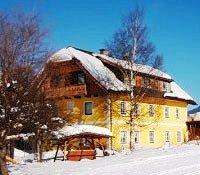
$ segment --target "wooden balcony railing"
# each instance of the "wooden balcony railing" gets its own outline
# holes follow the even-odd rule
[[[72,85],[64,87],[56,87],[52,88],[54,87],[47,89],[45,89],[45,93],[47,98],[55,98],[62,97],[67,96],[65,97],[69,96],[82,95],[87,94],[86,87],[86,85],[84,84],[82,85]]]

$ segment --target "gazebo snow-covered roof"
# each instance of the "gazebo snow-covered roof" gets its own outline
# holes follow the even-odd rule
[[[108,128],[102,127],[91,125],[65,125],[65,126],[57,131],[54,131],[53,134],[55,137],[55,139],[74,138],[72,137],[86,136],[88,135],[100,137],[112,137],[112,133]]]

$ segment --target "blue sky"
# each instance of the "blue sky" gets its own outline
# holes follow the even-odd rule
[[[150,30],[150,38],[156,46],[159,53],[163,54],[165,61],[165,69],[181,86],[185,90],[200,103],[200,68],[200,7],[200,1],[196,0],[124,0],[57,0],[44,0],[46,1],[36,0],[5,0],[0,2],[0,9],[6,10],[11,9],[23,9],[29,12],[39,12],[45,26],[47,26],[50,30],[48,41],[52,48],[56,50],[64,47],[70,45],[94,51],[104,47],[104,41],[112,36],[112,34],[120,25],[121,18],[129,12],[136,4],[138,2],[143,5],[146,12],[146,22]]]

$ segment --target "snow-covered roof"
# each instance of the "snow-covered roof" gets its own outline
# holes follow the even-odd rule
[[[87,53],[81,51],[72,47],[67,47],[69,48],[64,48],[55,53],[50,59],[51,61],[56,62],[69,61],[73,59],[74,58],[78,59],[86,70],[102,85],[108,90],[121,91],[123,91],[127,89],[124,83],[119,80],[112,71],[105,66],[104,65],[99,59]]]
[[[112,63],[117,64],[121,66],[126,69],[130,69],[135,71],[138,72],[151,75],[154,76],[164,78],[170,80],[172,80],[172,77],[166,73],[163,72],[159,70],[147,65],[137,64],[134,63],[134,64],[124,60],[121,60],[114,58],[108,56],[103,54],[94,53],[93,55],[101,58],[102,59],[103,59]]]
[[[64,137],[68,137],[84,134],[88,134],[97,135],[101,136],[110,137],[112,136],[112,132],[110,132],[110,130],[106,128],[92,125],[67,125],[65,126],[59,130],[58,131],[54,131],[53,134],[57,139],[63,138]]]
[[[175,82],[171,82],[171,92],[168,92],[164,94],[164,97],[169,97],[174,98],[183,99],[187,101],[191,101],[195,103],[193,98],[188,94]]]
[[[164,93],[164,97],[168,98],[172,98],[181,99],[185,100],[192,104],[196,104],[193,98],[177,85],[177,83],[173,81],[171,76],[157,69],[152,68],[151,66],[138,64],[130,64],[126,61],[110,57],[106,55],[85,51],[71,47],[67,47],[69,48],[64,48],[53,54],[49,60],[55,62],[72,61],[70,60],[75,59],[79,60],[82,65],[89,73],[91,75],[104,87],[108,90],[121,91],[127,91],[128,87],[121,81],[117,78],[115,74],[107,67],[103,64],[104,59],[105,60],[115,64],[117,64],[121,66],[125,69],[131,69],[145,74],[149,74],[153,76],[157,76],[158,77],[163,78],[171,82],[171,92]]]

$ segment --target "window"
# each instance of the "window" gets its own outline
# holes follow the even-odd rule
[[[127,131],[121,131],[121,144],[126,144],[127,142]]]
[[[169,107],[165,107],[165,118],[169,118]]]
[[[176,108],[176,118],[179,119],[180,117],[180,113],[179,108]]]
[[[170,84],[169,82],[163,82],[163,91],[170,92],[171,91]]]
[[[166,142],[170,142],[170,133],[171,132],[167,131],[165,133],[165,140]]]
[[[149,139],[150,143],[154,143],[154,131],[149,131]]]
[[[144,77],[144,86],[145,88],[149,88],[150,86],[150,79],[146,77]]]
[[[138,116],[140,113],[140,105],[137,103],[135,103],[133,107],[133,112],[134,116]]]
[[[77,75],[77,83],[80,84],[84,84],[85,82],[85,76],[83,72],[78,72]]]
[[[179,131],[177,131],[177,142],[181,142],[181,132]]]
[[[150,117],[154,117],[155,113],[155,110],[154,105],[149,105],[149,115]]]
[[[85,115],[92,115],[93,102],[92,104],[92,102],[85,102]]]
[[[67,111],[68,113],[72,113],[74,108],[74,102],[67,102]]]
[[[135,131],[135,135],[134,139],[136,144],[140,143],[139,142],[139,131]]]
[[[120,104],[120,108],[122,116],[123,115],[125,115],[127,111],[126,110],[126,102],[124,101],[123,100]]]

